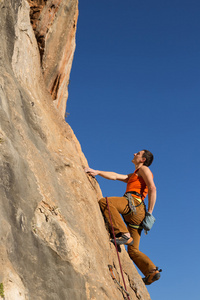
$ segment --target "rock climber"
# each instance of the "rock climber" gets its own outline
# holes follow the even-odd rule
[[[112,172],[95,170],[90,168],[86,168],[85,172],[94,177],[98,175],[109,180],[118,180],[127,183],[126,191],[123,197],[113,197],[103,198],[99,202],[102,212],[110,224],[107,203],[108,202],[112,221],[117,245],[121,245],[124,244],[128,246],[128,252],[130,257],[145,276],[143,280],[146,285],[149,285],[160,278],[160,272],[161,272],[147,256],[139,250],[140,237],[143,229],[147,232],[150,230],[155,220],[152,214],[156,200],[156,187],[153,179],[153,175],[149,168],[153,160],[153,154],[147,150],[142,150],[137,153],[135,153],[132,161],[135,166],[135,172],[130,174],[125,175]],[[145,207],[144,200],[148,193],[148,208]],[[120,214],[123,216],[125,223],[123,221]]]

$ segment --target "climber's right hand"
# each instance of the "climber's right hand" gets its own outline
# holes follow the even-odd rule
[[[87,167],[89,168],[85,168],[84,171],[88,174],[94,177],[97,175],[98,175],[99,171],[98,170],[94,170],[94,169]]]

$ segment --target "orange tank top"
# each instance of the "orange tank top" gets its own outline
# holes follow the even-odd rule
[[[134,191],[142,195],[141,199],[144,200],[148,193],[148,188],[143,178],[138,176],[137,174],[138,168],[130,177],[127,184],[126,193],[132,191]],[[153,174],[152,175],[153,177]]]

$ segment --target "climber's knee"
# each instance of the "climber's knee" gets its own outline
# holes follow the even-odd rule
[[[104,210],[106,206],[107,207],[106,199],[105,198],[101,198],[99,201],[100,208],[103,210],[103,208]]]

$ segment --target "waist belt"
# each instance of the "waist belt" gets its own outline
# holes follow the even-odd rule
[[[126,194],[130,194],[128,193],[133,194],[139,197],[141,197],[143,196],[135,191],[129,191],[127,192],[126,193]]]

